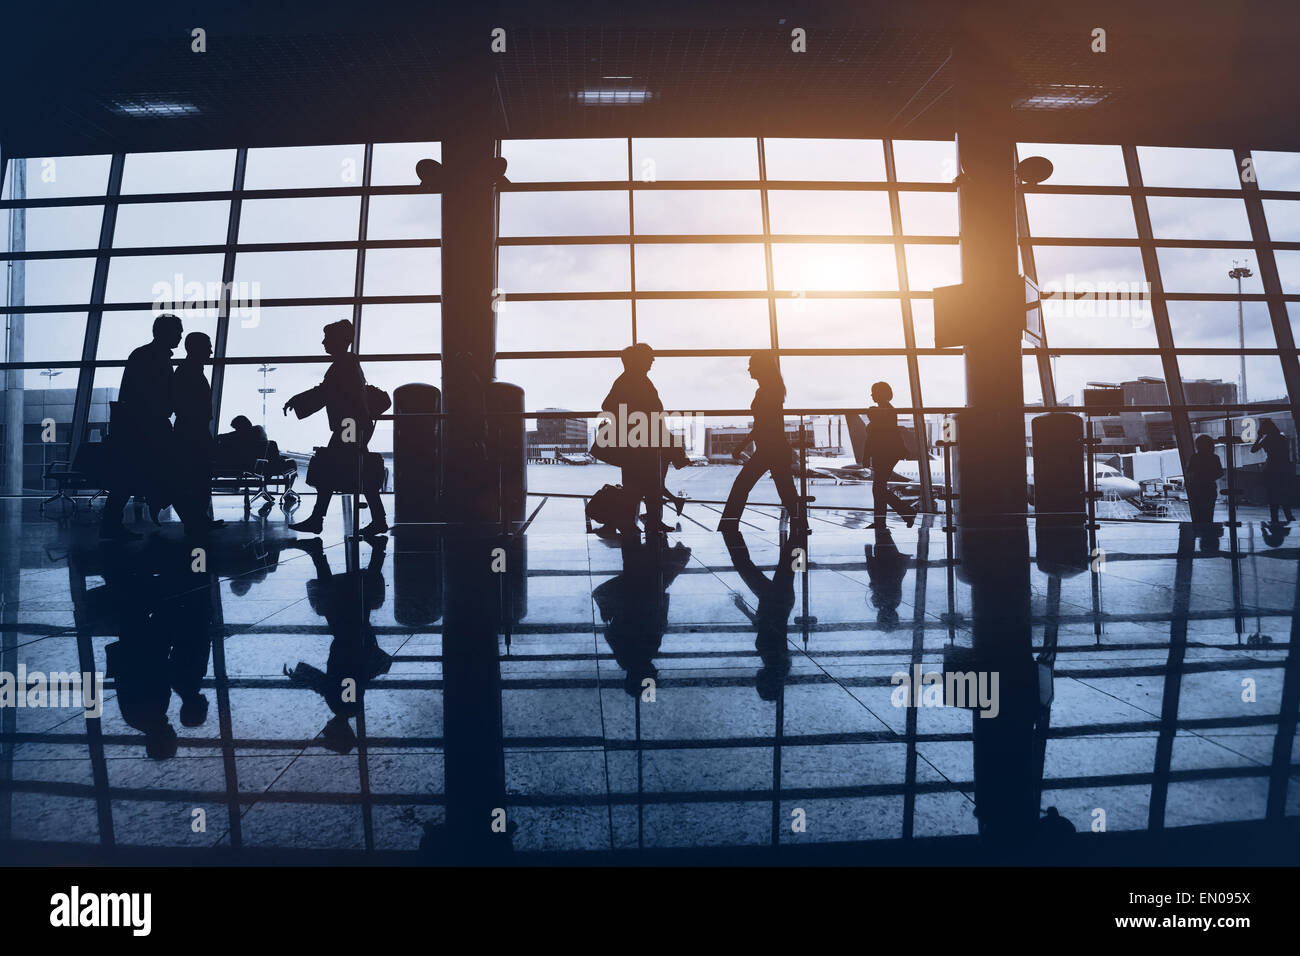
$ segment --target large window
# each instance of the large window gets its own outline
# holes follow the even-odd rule
[[[503,141],[510,180],[499,201],[497,377],[524,387],[529,410],[595,411],[619,368],[617,352],[633,342],[649,342],[661,356],[652,373],[667,408],[711,412],[714,425],[743,425],[752,392],[745,357],[755,349],[778,349],[789,390],[788,407],[813,413],[867,406],[870,382],[888,380],[922,446],[935,439],[941,415],[966,403],[961,350],[934,348],[933,288],[960,281],[954,144],[942,140],[632,139]],[[4,172],[0,296],[5,322],[2,415],[24,417],[21,490],[39,491],[43,467],[68,455],[72,440],[99,440],[129,351],[148,340],[152,316],[169,309],[214,340],[221,429],[240,413],[266,424],[283,449],[307,453],[324,439],[321,423],[278,415],[284,399],[317,381],[324,367],[319,330],[330,320],[352,318],[368,377],[383,388],[439,379],[441,197],[420,189],[415,161],[440,155],[437,142],[14,159]],[[1056,172],[1019,196],[1021,268],[1052,296],[1044,308],[1045,342],[1024,352],[1025,405],[1082,407],[1097,416],[1112,451],[1167,449],[1250,409],[1267,409],[1293,437],[1287,384],[1296,362],[1277,335],[1300,310],[1300,154],[1161,147],[1022,143],[1018,154],[1048,156]],[[391,451],[391,425],[383,423],[376,446]],[[55,441],[42,441],[42,422],[56,421]],[[14,493],[13,468],[5,467],[5,490]]]

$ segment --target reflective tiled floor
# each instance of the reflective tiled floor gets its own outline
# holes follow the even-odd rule
[[[342,501],[336,503],[319,546],[286,530],[281,513],[243,523],[238,506],[219,498],[218,513],[232,522],[207,543],[202,569],[174,523],[126,545],[102,545],[85,514],[63,523],[42,519],[32,501],[3,502],[3,672],[107,670],[107,703],[98,722],[73,709],[0,708],[0,852],[17,847],[190,848],[194,863],[222,848],[419,855],[446,842],[450,807],[468,789],[485,815],[499,802],[516,855],[890,842],[976,835],[973,712],[950,706],[896,707],[895,673],[943,671],[945,649],[971,645],[971,586],[953,566],[941,516],[882,532],[864,529],[861,512],[819,510],[807,540],[784,540],[776,508],[750,508],[738,539],[716,533],[717,506],[690,503],[662,553],[622,548],[585,531],[581,498],[530,496],[531,524],[491,552],[499,601],[480,610],[497,643],[453,676],[443,611],[460,597],[455,555],[439,540],[400,533],[381,545],[346,546]],[[1177,523],[1104,522],[1093,550],[1063,576],[1031,564],[1033,651],[1043,676],[1027,785],[1079,831],[1118,833],[1300,817],[1295,715],[1300,679],[1293,645],[1300,531],[1265,542],[1258,513],[1244,512],[1234,560],[1230,536],[1197,539]]]

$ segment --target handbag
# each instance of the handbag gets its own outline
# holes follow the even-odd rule
[[[368,411],[372,421],[384,414],[391,408],[392,404],[391,398],[386,391],[372,384],[366,384],[364,390],[365,399]]]

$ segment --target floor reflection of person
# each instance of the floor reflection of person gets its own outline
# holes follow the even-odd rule
[[[757,599],[757,605],[752,613],[739,593],[734,598],[737,607],[751,622],[757,631],[755,646],[763,665],[755,675],[755,686],[760,698],[767,701],[777,700],[791,668],[791,657],[788,639],[788,623],[795,603],[794,570],[795,563],[794,552],[807,546],[806,536],[791,535],[781,548],[772,578],[768,579],[757,567],[738,528],[723,530],[724,540],[734,568]]]
[[[377,677],[388,672],[393,658],[381,649],[370,621],[370,613],[383,605],[385,594],[384,564],[386,539],[379,538],[372,548],[367,566],[337,574],[332,571],[320,541],[314,538],[295,545],[310,554],[317,577],[307,583],[307,596],[313,611],[325,619],[332,638],[325,671],[301,660],[295,667],[285,666],[284,673],[293,684],[311,689],[321,696],[333,715],[322,730],[325,746],[338,753],[349,753],[356,744],[356,735],[349,721],[359,714],[364,688]]]
[[[658,653],[668,624],[669,587],[689,561],[691,550],[680,543],[669,549],[658,548],[651,542],[625,540],[622,550],[623,572],[600,585],[591,593],[606,627],[605,639],[618,665],[625,673],[625,691],[632,696],[641,695],[644,680],[658,678],[654,658]]]
[[[108,599],[118,614],[118,640],[105,648],[107,675],[113,680],[120,713],[128,725],[144,734],[146,754],[152,759],[168,759],[177,753],[177,734],[168,717],[172,692],[180,698],[180,722],[185,727],[200,727],[207,719],[210,703],[200,688],[208,673],[213,635],[212,628],[218,597],[212,571],[193,572],[187,551],[170,548],[130,556],[116,555],[101,567]]]
[[[869,581],[869,600],[877,612],[877,622],[887,630],[892,630],[899,622],[898,608],[902,600],[902,585],[910,559],[901,553],[888,529],[876,524],[874,531],[874,543],[865,545],[866,565]]]
[[[1270,521],[1274,524],[1279,524],[1279,508],[1285,516],[1287,522],[1293,522],[1292,497],[1295,492],[1295,474],[1291,458],[1289,441],[1272,419],[1266,418],[1261,420],[1257,439],[1251,447],[1252,452],[1264,451],[1266,458],[1263,473],[1264,485],[1270,512]]]

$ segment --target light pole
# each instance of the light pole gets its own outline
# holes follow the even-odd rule
[[[1233,260],[1233,267],[1228,274],[1230,278],[1234,278],[1237,282],[1238,304],[1239,344],[1241,350],[1240,359],[1240,369],[1239,402],[1244,405],[1248,402],[1246,374],[1243,303],[1241,299],[1242,290],[1241,279],[1250,277],[1254,274],[1248,267],[1239,265],[1237,260]]]
[[[266,424],[266,395],[275,393],[277,389],[267,386],[267,377],[269,373],[275,371],[277,367],[272,367],[265,364],[257,369],[263,374],[263,386],[258,390],[262,397],[262,426],[265,431]]]
[[[43,377],[47,377],[47,384],[46,388],[49,389],[52,385],[52,378],[62,374],[62,370],[57,370],[52,368],[48,368],[38,373]]]

